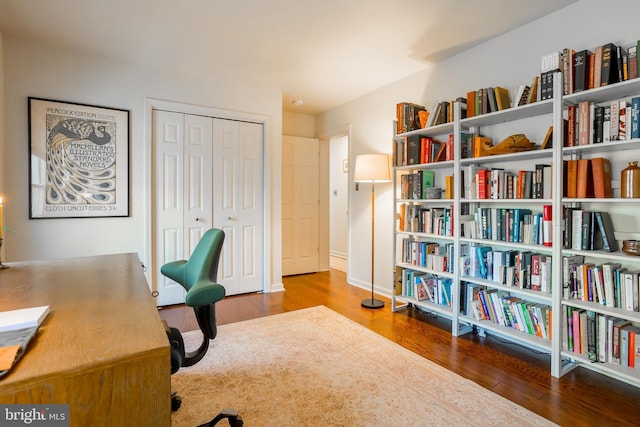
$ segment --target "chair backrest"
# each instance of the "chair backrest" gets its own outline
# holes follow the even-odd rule
[[[206,231],[203,235],[193,251],[185,266],[185,283],[182,284],[188,292],[194,284],[203,279],[207,279],[214,283],[217,283],[217,272],[221,253],[225,237],[224,230],[213,228]]]

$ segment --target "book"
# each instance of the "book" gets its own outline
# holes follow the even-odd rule
[[[552,205],[543,205],[543,245],[551,247],[552,245]]]
[[[577,197],[578,163],[578,159],[572,159],[567,161],[566,174],[566,184],[567,182],[566,194],[565,192],[567,198],[575,198]]]
[[[616,44],[608,43],[602,46],[601,78],[601,86],[605,86],[614,83],[618,82],[618,71],[617,48]]]
[[[638,68],[637,45],[631,46],[627,49],[628,59],[628,79],[633,79],[638,77]]]
[[[576,198],[588,198],[593,197],[593,179],[592,172],[591,163],[589,159],[578,159],[577,162]]]
[[[517,101],[517,105],[515,106],[519,106],[526,105],[528,101],[530,92],[531,90],[530,86],[526,85],[520,85],[516,99]]]
[[[609,115],[610,119],[609,140],[612,141],[618,140],[619,126],[619,101],[612,101],[610,105],[610,113]]]
[[[606,158],[601,157],[591,158],[591,165],[593,184],[594,197],[599,198],[612,198],[611,171],[610,161]]]
[[[635,97],[631,99],[631,111],[629,127],[630,137],[632,139],[640,138],[640,97]]]
[[[9,331],[34,327],[38,327],[44,320],[50,312],[49,306],[40,306],[36,307],[33,307],[0,312],[0,332]]]
[[[509,91],[507,89],[497,86],[494,89],[496,100],[498,110],[502,110],[507,109],[511,107],[511,103]]]
[[[576,52],[574,50],[567,48],[563,48],[561,56],[562,67],[561,70],[563,78],[563,94],[566,95],[573,93],[573,56]]]
[[[591,53],[589,50],[583,50],[579,51],[576,51],[573,57],[573,67],[574,81],[573,92],[579,92],[588,89],[589,73],[589,69],[587,61],[588,54]]]
[[[590,115],[590,101],[583,101],[578,104],[577,118],[578,122],[578,145],[588,145],[591,143],[590,136],[591,136],[590,129],[591,118]]]
[[[527,99],[527,104],[531,103],[535,103],[538,99],[538,91],[539,81],[540,77],[538,75],[534,76],[531,84],[529,93]]]
[[[593,132],[592,139],[593,143],[602,143],[604,140],[604,113],[605,107],[601,106],[594,106],[593,128]]]
[[[597,334],[598,336],[596,313],[591,310],[587,310],[586,314],[587,318],[587,356],[589,360],[594,362],[598,360],[597,347]]]
[[[618,111],[619,115],[618,124],[618,140],[624,140],[628,139],[627,130],[627,119],[626,121],[627,113],[627,104],[626,100],[620,100],[618,104]]]
[[[614,230],[611,218],[608,212],[604,211],[597,211],[594,213],[597,225],[602,241],[604,250],[608,252],[614,252],[618,251],[618,244],[615,238]]]
[[[601,83],[601,77],[602,55],[602,46],[597,46],[594,50],[594,57],[593,66],[594,74],[593,83],[592,87],[595,88],[600,87]]]

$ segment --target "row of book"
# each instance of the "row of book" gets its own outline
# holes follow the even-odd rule
[[[456,99],[448,101],[436,101],[430,111],[424,106],[419,104],[408,102],[400,102],[396,104],[396,134],[400,134],[453,121],[454,109],[455,102],[460,102],[462,107],[462,118],[466,118],[466,98],[460,97]]]
[[[430,112],[423,106],[407,102],[398,103],[396,108],[397,134],[453,121],[453,106],[456,101],[461,103],[463,118],[470,117],[553,98],[553,82],[557,73],[561,73],[563,80],[563,91],[565,95],[638,78],[640,39],[636,44],[626,47],[610,43],[595,47],[593,50],[583,49],[578,51],[568,48],[545,55],[541,59],[541,70],[539,75],[534,76],[530,85],[520,84],[512,106],[509,90],[499,86],[483,88],[467,92],[466,97],[459,97],[454,100],[435,102]]]
[[[593,103],[585,100],[575,105],[569,106],[567,110],[566,135],[563,146],[575,146],[626,140],[640,138],[640,97],[633,97],[628,99],[624,99],[603,103]]]
[[[430,274],[409,269],[399,269],[396,270],[396,289],[394,289],[395,294],[410,298],[414,298],[419,301],[427,301],[436,304],[446,306],[451,306],[451,290],[452,280],[449,278],[445,278]]]
[[[563,327],[566,332],[563,341],[563,349],[582,355],[594,362],[609,363],[635,369],[640,369],[640,328],[626,320],[598,313],[588,310],[567,306],[563,306]]]
[[[619,247],[615,235],[613,224],[609,213],[605,211],[595,211],[577,208],[578,207],[563,207],[563,246],[565,249],[584,250],[604,250],[607,252],[616,252]]]
[[[464,174],[469,176],[471,182],[465,186],[465,193],[463,197],[474,199],[546,199],[551,197],[551,164],[535,164],[535,170],[520,170],[516,172],[508,171],[503,168],[489,168],[470,166]],[[467,197],[467,187],[470,192]]]
[[[480,89],[467,92],[466,103],[467,108],[466,117],[472,117],[478,115],[484,114],[511,108],[511,102],[509,90],[502,87],[497,86],[495,87],[480,88]]]
[[[412,232],[449,236],[453,236],[453,222],[452,209],[448,207],[434,207],[428,208],[423,206],[403,203],[399,207],[399,231]]]
[[[399,134],[423,128],[426,126],[428,118],[430,114],[424,106],[415,103],[407,102],[401,102],[396,104],[396,134]]]
[[[516,250],[494,250],[490,247],[481,245],[475,246],[463,245],[460,263],[461,273],[463,277],[488,279],[502,285],[547,293],[551,292],[552,285],[550,280],[551,268],[551,257],[530,251]]]
[[[564,161],[563,176],[563,195],[568,198],[610,198],[613,196],[612,183],[612,173],[610,161],[602,156],[589,159],[574,159]]]
[[[563,257],[563,280],[564,288],[563,297],[597,303],[607,307],[612,307],[635,312],[640,312],[639,282],[640,271],[629,269],[616,262],[609,262],[598,264],[584,261],[584,257],[577,255]]]
[[[542,84],[541,91],[541,99],[553,98],[553,77],[558,70],[562,73],[563,81],[563,94],[566,95],[633,79],[638,77],[638,49],[640,45],[640,39],[636,44],[625,47],[613,43],[609,43],[590,49],[575,50],[570,48],[566,48],[543,56],[541,60],[541,81],[549,81],[546,86]]]
[[[517,330],[524,333],[549,340],[551,339],[551,319],[552,315],[550,306],[530,302],[511,295],[505,291],[493,289],[487,289],[480,285],[469,285],[468,293],[467,314],[476,320],[488,320],[499,325]]]
[[[473,215],[466,215],[461,220],[461,232],[464,237],[520,243],[531,245],[537,245],[552,246],[552,237],[551,228],[552,222],[551,205],[543,205],[543,212],[533,212],[529,209],[523,208],[478,207]]]
[[[453,134],[449,134],[447,141],[440,141],[434,138],[415,135],[395,138],[394,147],[394,166],[404,166],[426,164],[437,162],[453,160]]]
[[[453,272],[453,243],[442,244],[434,242],[420,241],[409,238],[405,238],[402,242],[401,260],[403,263],[418,266],[438,272]]]
[[[434,188],[435,182],[435,172],[432,170],[420,170],[412,173],[402,174],[400,177],[400,198],[404,200],[412,199],[417,200],[429,198],[427,189]]]

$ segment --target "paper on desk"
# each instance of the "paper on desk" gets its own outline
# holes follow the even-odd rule
[[[49,306],[41,306],[39,307],[33,307],[7,311],[0,311],[0,332],[5,331],[21,329],[29,327],[36,327],[40,325],[47,316],[49,312]]]
[[[16,356],[21,347],[20,345],[11,345],[13,346],[0,347],[0,371],[9,370],[12,366],[16,358]]]

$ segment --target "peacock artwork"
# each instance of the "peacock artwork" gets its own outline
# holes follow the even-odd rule
[[[128,111],[30,98],[31,146],[31,214],[33,218],[46,217],[123,216],[123,212],[128,216]]]
[[[115,128],[115,123],[95,121],[83,119],[72,119],[55,115],[47,115],[47,129],[50,129],[47,138],[47,176],[46,199],[47,204],[113,204],[115,200],[115,185],[116,169],[115,146],[112,140]]]

